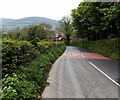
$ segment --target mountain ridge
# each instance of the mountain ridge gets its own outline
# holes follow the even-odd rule
[[[0,18],[0,22],[2,26],[3,24],[4,28],[2,29],[7,30],[11,30],[18,29],[18,26],[20,29],[26,26],[32,25],[36,25],[44,22],[53,26],[54,29],[58,24],[58,20],[51,19],[44,17],[24,17],[26,18],[16,19],[4,18]]]

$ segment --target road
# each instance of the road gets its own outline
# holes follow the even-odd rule
[[[45,89],[42,95],[42,98],[118,98],[118,90],[120,86],[117,81],[118,75],[118,62],[102,56],[103,55],[100,55],[85,49],[73,46],[68,46],[67,45],[66,50],[63,54],[54,64],[49,74],[48,81],[50,83]]]

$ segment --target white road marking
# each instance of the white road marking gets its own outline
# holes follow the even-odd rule
[[[77,48],[76,49],[78,52],[78,54],[79,52],[84,59],[84,55],[82,54],[81,53]]]
[[[81,54],[83,58],[84,58],[83,54]]]
[[[68,53],[63,55],[67,56],[78,56],[80,54],[74,53]]]
[[[97,67],[92,63],[90,61],[89,63],[100,72],[110,80],[115,84],[120,87],[120,84],[115,81],[110,77]]]

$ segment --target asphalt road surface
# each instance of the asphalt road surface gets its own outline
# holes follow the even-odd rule
[[[93,52],[86,50],[85,49],[73,46],[68,46],[67,45],[66,50],[63,54],[54,64],[49,74],[48,81],[50,83],[45,89],[42,95],[42,98],[118,98],[118,90],[120,86],[118,83],[118,62],[102,56]]]

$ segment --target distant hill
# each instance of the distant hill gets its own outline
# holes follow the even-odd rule
[[[0,25],[3,24],[13,21],[14,21],[14,19],[4,18],[0,18]]]
[[[4,18],[0,18],[0,24],[2,21],[2,25],[5,27],[3,27],[5,31],[16,29],[18,29],[19,26],[20,30],[22,28],[29,25],[35,25],[39,24],[43,22],[47,23],[53,26],[54,29],[58,24],[58,21],[56,20],[51,19],[43,17],[27,17],[25,18],[19,19],[15,20],[15,19]]]

